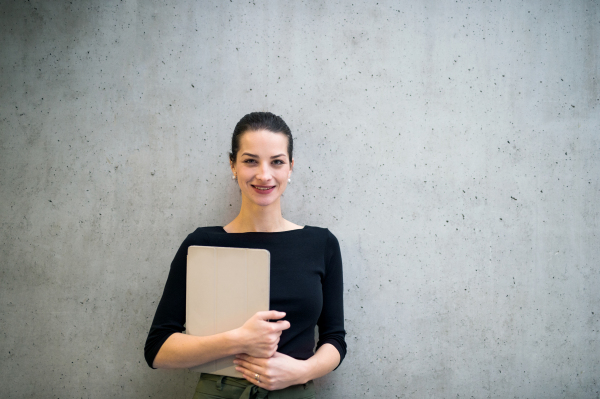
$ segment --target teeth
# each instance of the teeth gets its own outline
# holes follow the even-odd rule
[[[272,188],[273,187],[256,187],[255,185],[255,189],[256,188],[259,190],[268,190]]]

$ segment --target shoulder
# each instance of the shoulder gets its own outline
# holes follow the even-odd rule
[[[303,230],[309,235],[313,236],[317,240],[325,242],[327,246],[339,246],[338,240],[332,232],[328,228],[312,226],[306,225]]]
[[[316,235],[320,235],[326,237],[335,237],[331,231],[328,228],[322,227],[313,226],[305,225],[303,229],[305,231],[310,234]]]
[[[313,235],[311,248],[320,248],[324,258],[326,266],[327,274],[333,273],[335,274],[337,270],[341,270],[342,265],[340,247],[337,237],[327,228],[309,226],[305,226],[304,230],[307,230],[307,234]]]
[[[207,226],[203,227],[199,227],[192,233],[189,235],[200,234],[209,234],[220,233],[224,233],[224,230],[222,226]]]
[[[221,226],[208,226],[206,227],[199,227],[193,232],[188,235],[184,241],[187,246],[194,245],[206,245],[212,235],[218,234],[222,234],[224,231]]]
[[[310,235],[317,237],[326,237],[329,232],[330,231],[326,228],[313,226],[306,225],[301,229],[305,234]]]

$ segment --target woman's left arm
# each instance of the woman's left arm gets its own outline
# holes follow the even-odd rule
[[[343,279],[341,254],[338,241],[332,233],[327,230],[327,244],[325,249],[326,253],[326,275],[322,281],[323,299],[323,306],[321,314],[317,323],[319,328],[319,340],[316,353],[307,360],[298,360],[278,352],[268,359],[251,357],[245,354],[237,355],[236,363],[238,371],[242,372],[247,380],[259,386],[270,390],[281,389],[291,385],[302,384],[325,375],[334,370],[341,362],[346,353],[343,304]],[[260,382],[256,379],[258,373]]]
[[[303,384],[309,381],[327,374],[336,368],[340,362],[341,357],[339,352],[332,344],[324,343],[316,352],[312,357],[306,360],[298,360],[284,354],[277,352],[270,358],[257,358],[244,354],[239,354],[234,362],[238,371],[242,372],[245,379],[258,386],[270,390],[276,390],[283,389],[292,385]]]

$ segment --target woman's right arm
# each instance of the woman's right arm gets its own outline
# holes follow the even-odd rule
[[[162,345],[153,362],[153,368],[188,368],[197,366],[216,359],[241,353],[253,354],[254,357],[269,358],[274,354],[282,331],[290,327],[289,322],[280,320],[274,323],[267,320],[278,320],[285,316],[284,312],[271,311],[257,312],[242,327],[216,335],[201,337],[178,333],[171,334]]]
[[[202,229],[198,229],[187,237],[178,250],[171,264],[169,274],[148,335],[144,349],[145,360],[151,368],[190,368],[220,358],[239,353],[255,353],[255,357],[270,357],[276,350],[282,330],[289,328],[289,321],[270,322],[266,320],[279,320],[286,314],[274,311],[259,312],[252,317],[240,328],[216,335],[201,337],[184,334],[186,318],[186,294],[187,250],[190,245],[211,245]]]

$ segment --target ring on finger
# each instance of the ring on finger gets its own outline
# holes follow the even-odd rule
[[[255,375],[255,379],[258,380],[256,381],[260,383],[260,376],[257,372]]]

